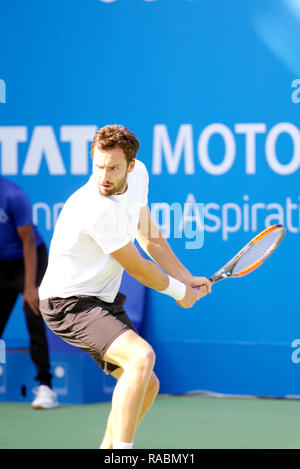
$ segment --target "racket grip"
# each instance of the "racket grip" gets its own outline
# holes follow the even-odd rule
[[[215,283],[214,282],[213,278],[208,278],[208,279],[211,283]],[[200,287],[198,286],[192,288],[195,288],[193,289],[199,290]]]

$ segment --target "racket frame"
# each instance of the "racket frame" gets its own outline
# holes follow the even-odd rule
[[[285,233],[285,229],[283,225],[277,224],[269,227],[264,230],[254,237],[229,261],[225,265],[209,278],[209,279],[213,284],[221,280],[231,277],[236,278],[241,277],[248,274],[260,266],[274,251],[278,246],[282,239]],[[248,267],[243,269],[239,272],[234,275],[233,270],[238,262],[249,249],[264,237],[274,231],[280,229],[280,235],[276,241],[271,246],[266,252],[263,257],[259,259],[252,264]]]

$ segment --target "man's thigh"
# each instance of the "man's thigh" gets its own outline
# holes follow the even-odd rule
[[[50,329],[68,343],[78,347],[91,355],[94,360],[101,366],[105,373],[109,373],[116,368],[120,364],[109,365],[103,357],[106,351],[116,339],[134,327],[125,313],[117,315],[115,315],[103,309],[99,303],[92,297],[73,296],[68,298],[51,298],[40,302],[41,311],[44,319]]]

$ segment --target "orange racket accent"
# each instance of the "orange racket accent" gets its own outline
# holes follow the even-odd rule
[[[270,227],[269,227],[263,231],[251,240],[251,243],[255,244],[261,239],[268,234],[272,232],[277,229],[278,229],[278,225],[274,225]]]
[[[264,262],[261,260],[257,260],[257,261],[253,263],[253,264],[236,274],[237,277],[241,277],[251,272],[261,265]]]

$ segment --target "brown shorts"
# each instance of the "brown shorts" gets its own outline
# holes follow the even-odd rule
[[[75,295],[67,298],[53,297],[40,301],[40,310],[44,320],[50,329],[68,343],[78,347],[84,351],[89,353],[93,359],[97,362],[107,375],[119,367],[111,363],[103,362],[102,356],[117,337],[127,330],[133,330],[137,332],[134,326],[124,310],[124,305],[126,298],[122,293],[118,293],[114,303],[108,303],[101,300],[96,297]]]

